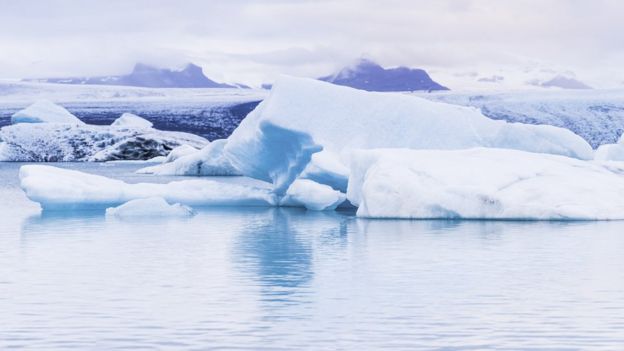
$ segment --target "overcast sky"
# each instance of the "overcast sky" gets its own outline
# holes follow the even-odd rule
[[[203,66],[206,74],[217,80],[255,84],[270,80],[278,73],[311,76],[325,75],[361,56],[371,58],[386,66],[404,65],[423,68],[443,78],[465,74],[484,75],[500,69],[526,71],[528,67],[540,67],[541,71],[565,72],[593,85],[611,87],[624,85],[624,0],[536,0],[532,1],[474,0],[307,1],[111,0],[0,0],[0,77],[33,77],[116,74],[128,71],[138,61],[164,66],[175,66],[191,61]]]

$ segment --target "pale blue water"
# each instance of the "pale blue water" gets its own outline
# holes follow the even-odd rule
[[[157,220],[152,222],[107,220],[101,215],[76,214],[40,215],[36,206],[24,198],[17,186],[17,164],[0,164],[0,349],[155,350],[303,350],[620,350],[624,349],[624,222],[513,222],[360,220],[351,213],[314,213],[292,209],[205,209],[192,219]],[[134,181],[149,179],[131,174],[136,165],[62,165]]]

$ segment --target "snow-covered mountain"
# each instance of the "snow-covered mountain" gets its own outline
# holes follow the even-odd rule
[[[326,81],[334,84],[352,87],[358,89],[370,91],[416,91],[449,90],[446,87],[439,84],[431,79],[427,72],[421,69],[414,69],[406,67],[399,67],[386,69],[374,62],[366,59],[361,59],[353,66],[343,68],[337,74],[319,78],[319,80]]]
[[[190,63],[180,70],[173,70],[165,68],[159,68],[141,63],[137,63],[131,73],[125,75],[113,76],[59,78],[36,79],[36,81],[49,83],[72,84],[107,85],[116,85],[159,88],[249,88],[243,84],[230,85],[216,82],[205,76],[201,67]]]

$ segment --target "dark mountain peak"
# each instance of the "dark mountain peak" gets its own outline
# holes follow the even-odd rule
[[[136,63],[131,73],[131,74],[138,73],[145,73],[145,72],[149,73],[153,72],[157,72],[160,70],[159,69],[153,66],[138,62],[140,63]]]
[[[192,63],[187,63],[183,69],[182,68],[182,72],[189,74],[204,75],[202,67],[199,66]]]
[[[365,69],[372,70],[383,70],[383,67],[370,59],[362,58],[358,60],[357,60],[354,66],[356,69],[367,70]]]
[[[372,60],[364,58],[359,60],[354,64],[344,68],[333,75],[319,78],[321,80],[329,82],[334,84],[347,86],[368,91],[386,91],[449,90],[431,79],[427,72],[421,69],[414,69],[402,66],[395,68],[386,69]]]
[[[565,89],[592,89],[591,87],[582,82],[578,80],[561,75],[558,75],[547,81],[540,84],[543,87],[557,87]]]

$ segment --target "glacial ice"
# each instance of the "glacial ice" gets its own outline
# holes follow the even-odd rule
[[[54,103],[48,100],[40,100],[17,112],[11,116],[11,124],[26,123],[59,123],[81,125],[85,124],[82,121],[61,106]]]
[[[268,185],[264,187],[214,181],[203,179],[178,181],[166,184],[150,183],[129,184],[122,181],[72,170],[42,165],[27,165],[20,168],[20,185],[30,200],[40,203],[44,210],[96,210],[120,206],[114,210],[110,210],[111,214],[128,215],[141,214],[148,211],[144,202],[134,202],[126,205],[121,205],[129,201],[148,198],[162,198],[162,201],[196,207],[215,206],[274,206],[305,207],[306,209],[318,211],[334,209],[345,201],[346,195],[327,186],[305,179],[295,181],[283,196],[276,194]],[[162,206],[154,206],[154,211],[165,211]]]
[[[171,150],[164,160],[164,164],[165,163],[173,162],[181,157],[194,153],[198,151],[199,150],[189,145],[184,144]]]
[[[212,142],[199,151],[191,152],[188,148],[189,154],[181,156],[170,161],[169,156],[165,163],[140,169],[136,172],[143,174],[168,175],[193,176],[236,176],[241,174],[229,161],[223,154],[223,150],[226,140],[220,139]],[[170,154],[174,154],[175,148]]]
[[[451,92],[426,94],[418,93],[417,95],[430,100],[480,108],[484,115],[493,119],[511,122],[534,124],[544,124],[568,129],[587,140],[592,147],[596,148],[601,145],[617,142],[624,129],[624,89],[597,90],[561,90],[517,91],[502,92],[498,91]]]
[[[619,143],[617,144],[604,144],[598,147],[599,148],[595,151],[595,155],[594,159],[598,161],[624,161],[624,145]]]
[[[285,206],[304,207],[309,210],[320,211],[329,210],[333,210],[346,200],[346,195],[333,189],[329,185],[320,184],[308,179],[298,179],[291,184],[287,191],[285,196],[280,201],[280,206]]]
[[[598,147],[595,153],[594,159],[598,161],[624,161],[624,135],[618,139],[617,144],[604,144]]]
[[[532,153],[515,150],[475,148],[464,150],[431,150],[385,149],[356,151],[352,156],[347,196],[349,201],[358,207],[357,215],[361,217],[386,218],[459,218],[482,219],[624,219],[624,167],[612,164],[602,164],[554,155]]]
[[[278,194],[283,194],[293,181],[303,173],[310,179],[329,185],[337,189],[343,189],[346,175],[339,167],[326,167],[314,160],[313,155],[322,150],[323,156],[318,160],[337,160],[344,165],[348,165],[351,151],[357,149],[390,148],[433,149],[462,149],[481,146],[514,149],[567,156],[582,159],[593,159],[593,151],[590,145],[580,137],[567,130],[555,127],[530,125],[490,120],[474,108],[435,102],[413,96],[395,94],[366,92],[305,78],[282,77],[273,87],[270,94],[241,124],[228,139],[224,149],[225,155],[236,169],[247,176],[273,183]]]
[[[152,128],[153,124],[149,121],[143,118],[131,113],[124,113],[110,125],[116,127],[122,127],[142,129],[147,129]]]
[[[203,179],[178,181],[165,184],[153,183],[144,183],[130,184],[123,181],[77,171],[43,165],[25,165],[20,168],[20,184],[29,199],[39,203],[44,210],[103,210],[110,207],[115,207],[131,200],[153,197],[161,197],[170,203],[178,203],[193,207],[216,206],[275,206],[279,201],[270,189],[245,185],[225,183]]]
[[[194,215],[194,211],[190,207],[182,205],[178,203],[174,204],[169,204],[163,197],[151,197],[147,198],[131,200],[117,207],[111,207],[106,209],[106,217],[110,217],[123,219],[130,218],[158,218],[181,217],[190,217]]]
[[[188,133],[162,131],[151,128],[136,128],[80,124],[48,123],[20,123],[13,125],[6,126],[0,129],[0,139],[4,144],[3,151],[0,155],[0,161],[43,162],[74,161],[143,160],[166,155],[173,149],[184,144],[199,148],[208,144],[207,139]]]

